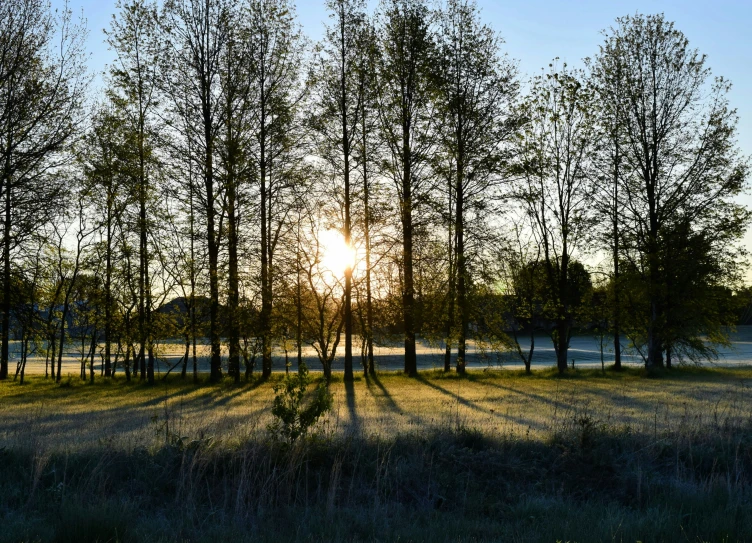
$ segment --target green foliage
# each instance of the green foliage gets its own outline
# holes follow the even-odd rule
[[[274,386],[275,397],[273,402],[272,414],[276,420],[267,427],[274,437],[291,443],[300,437],[305,436],[323,414],[329,411],[332,405],[332,396],[324,383],[319,384],[309,399],[306,393],[312,381],[305,363],[302,363],[297,374],[287,375],[283,382]]]

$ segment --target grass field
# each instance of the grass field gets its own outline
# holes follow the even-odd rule
[[[579,541],[752,541],[752,368],[682,369],[648,377],[636,369],[622,372],[579,370],[562,379],[549,369],[528,376],[515,372],[472,372],[465,378],[427,371],[415,380],[388,372],[376,378],[359,377],[353,385],[333,382],[334,406],[311,437],[291,445],[272,441],[266,429],[271,420],[272,382],[194,384],[172,379],[153,385],[99,380],[93,386],[73,379],[60,386],[34,375],[24,387],[12,382],[0,383],[0,541]]]

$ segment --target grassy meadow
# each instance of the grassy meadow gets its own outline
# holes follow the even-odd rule
[[[553,370],[540,370],[529,376],[514,371],[472,372],[464,378],[427,371],[414,380],[392,372],[346,384],[335,376],[333,407],[310,436],[290,444],[272,439],[268,432],[276,373],[270,382],[195,384],[174,378],[150,386],[121,379],[86,384],[73,377],[58,385],[35,375],[25,384],[0,382],[0,541],[163,541],[571,541],[651,541],[732,542],[752,540],[752,367],[703,369],[686,368],[649,376],[638,370],[620,371],[578,370],[559,378]]]

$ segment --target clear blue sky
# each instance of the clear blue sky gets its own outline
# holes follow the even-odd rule
[[[581,66],[581,59],[595,54],[603,40],[601,30],[608,28],[618,16],[637,13],[664,13],[688,38],[691,45],[707,55],[709,64],[716,75],[722,75],[733,83],[730,102],[739,112],[739,144],[745,154],[752,155],[752,27],[752,0],[617,0],[478,0],[484,19],[505,37],[505,50],[510,57],[517,60],[522,76],[535,74],[556,56],[570,65]],[[108,26],[114,10],[115,0],[68,0],[75,13],[82,10],[88,21],[91,70],[101,72],[112,57],[103,41],[102,29]],[[297,0],[299,19],[309,37],[315,40],[321,38],[323,23],[327,18],[324,0]],[[752,251],[752,234],[747,234],[747,245]],[[743,201],[752,207],[752,196],[745,196]],[[53,7],[62,5],[63,0],[52,0]],[[378,2],[370,0],[372,7]]]

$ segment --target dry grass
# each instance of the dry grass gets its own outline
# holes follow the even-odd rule
[[[27,385],[0,383],[0,527],[0,541],[165,541],[518,541],[631,541],[752,542],[752,368],[684,369],[649,377],[634,369],[620,373],[580,370],[562,379],[547,370],[529,376],[514,372],[475,372],[464,378],[431,372],[414,379],[387,373],[346,385],[337,379],[331,386],[336,402],[315,437],[289,446],[270,440],[265,430],[273,396],[271,382],[191,384],[175,379],[153,385],[98,380],[93,386],[74,380],[59,386],[34,376]]]

